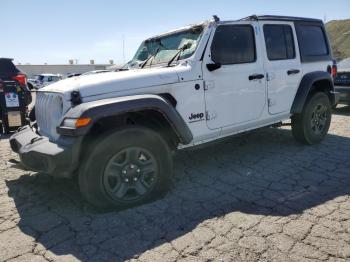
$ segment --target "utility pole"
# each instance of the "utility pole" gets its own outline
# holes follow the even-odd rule
[[[123,33],[122,38],[122,42],[123,56],[123,64],[125,64],[125,38]]]

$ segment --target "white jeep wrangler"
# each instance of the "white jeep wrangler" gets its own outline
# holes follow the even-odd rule
[[[70,177],[77,173],[81,191],[85,198],[94,205],[102,207],[125,207],[139,204],[159,196],[169,188],[172,171],[172,152],[181,149],[261,127],[273,125],[291,118],[292,132],[297,141],[307,144],[316,144],[326,137],[331,121],[331,108],[336,102],[332,76],[333,68],[332,54],[322,21],[314,19],[276,16],[252,16],[236,21],[221,21],[216,17],[210,21],[186,27],[147,39],[143,42],[132,61],[120,71],[94,75],[82,76],[57,82],[38,91],[35,105],[37,125],[21,128],[10,139],[12,150],[20,155],[21,162],[28,169],[57,176]]]

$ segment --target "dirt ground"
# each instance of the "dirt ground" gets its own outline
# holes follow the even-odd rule
[[[94,209],[81,198],[78,188],[73,180],[55,179],[45,175],[21,170],[8,160],[19,158],[10,151],[8,137],[0,137],[0,261],[125,261],[311,261],[350,261],[350,107],[340,107],[334,113],[330,133],[324,142],[313,147],[300,145],[293,140],[290,128],[267,128],[234,137],[207,147],[189,151],[181,151],[175,156],[173,188],[164,198],[152,203],[123,211],[102,213]]]

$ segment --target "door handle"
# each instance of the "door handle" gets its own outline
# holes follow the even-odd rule
[[[290,69],[292,70],[288,70],[287,73],[289,75],[296,74],[300,73],[300,70],[296,69]]]
[[[247,78],[251,81],[252,80],[263,79],[265,77],[264,74],[254,74],[252,75],[251,75]]]

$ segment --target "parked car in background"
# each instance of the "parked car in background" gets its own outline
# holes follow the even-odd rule
[[[81,75],[83,76],[87,75],[98,74],[102,73],[111,72],[110,70],[96,70],[92,71],[89,71],[82,74]]]
[[[350,58],[348,58],[338,63],[338,71],[336,76],[334,80],[335,87],[335,91],[340,92],[338,104],[345,104],[350,105]]]
[[[9,58],[0,58],[0,82],[5,81],[15,81],[20,87],[25,94],[25,96],[26,104],[30,104],[32,100],[32,98],[27,82],[27,75],[19,70],[13,63],[13,59]],[[0,93],[2,91],[1,87],[0,89]]]
[[[27,106],[31,103],[32,99],[31,93],[27,85],[27,76],[22,72],[13,64],[12,59],[8,58],[0,58],[0,133],[4,132],[7,133],[12,130],[14,130],[21,126],[25,125],[26,123]]]
[[[34,79],[28,79],[28,83],[32,88],[39,89],[55,82],[59,81],[63,79],[62,75],[58,74],[39,74],[41,75],[36,75]]]

